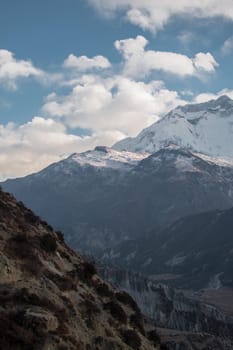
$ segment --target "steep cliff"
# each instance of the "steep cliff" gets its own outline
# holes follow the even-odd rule
[[[133,297],[137,302],[143,313],[160,327],[159,334],[170,349],[179,350],[196,350],[203,349],[229,350],[233,348],[233,317],[229,317],[212,304],[205,302],[201,302],[193,295],[187,294],[181,290],[177,290],[155,281],[151,278],[146,277],[140,274],[113,267],[108,267],[101,265],[99,269],[103,278],[109,281],[119,288],[123,289]]]

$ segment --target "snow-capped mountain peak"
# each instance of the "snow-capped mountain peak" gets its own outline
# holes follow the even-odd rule
[[[207,102],[196,104],[188,104],[183,106],[179,106],[167,114],[167,118],[172,118],[176,117],[185,118],[191,123],[198,123],[199,119],[207,117],[212,114],[218,114],[219,117],[225,117],[232,116],[233,112],[233,100],[228,97],[228,96],[224,95],[215,100],[211,100]]]
[[[97,146],[95,149],[86,151],[81,153],[73,153],[68,157],[56,163],[51,164],[46,168],[35,174],[36,177],[46,177],[55,176],[55,175],[59,177],[64,175],[67,176],[77,176],[82,173],[91,172],[96,172],[100,174],[116,172],[124,173],[129,171],[137,165],[140,161],[149,156],[149,154],[145,152],[139,153],[135,153],[127,151],[118,151],[108,147],[102,146]]]
[[[212,100],[208,102],[197,104],[191,104],[177,107],[157,122],[142,131],[137,137],[125,139],[115,144],[113,148],[117,150],[125,150],[133,152],[146,152],[153,153],[171,144],[175,144],[181,147],[189,149],[195,152],[203,153],[210,156],[217,157],[228,157],[233,158],[233,100],[226,96],[222,96],[216,100]]]
[[[91,166],[99,168],[103,168],[122,169],[122,168],[134,166],[143,159],[148,156],[148,153],[135,153],[127,151],[119,151],[103,146],[98,146],[93,150],[88,151],[81,153],[76,153],[71,155],[68,159],[71,161],[76,162],[81,166]]]

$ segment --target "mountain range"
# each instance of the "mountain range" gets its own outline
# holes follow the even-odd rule
[[[212,223],[209,218],[219,217],[216,213],[233,208],[233,100],[223,95],[219,99],[200,104],[192,104],[176,108],[150,127],[142,131],[136,138],[126,139],[109,148],[102,146],[80,154],[73,154],[67,158],[46,168],[39,172],[22,178],[8,180],[2,183],[3,188],[13,194],[59,230],[63,231],[67,240],[73,247],[98,258],[115,262],[121,261],[131,268],[138,269],[148,274],[163,273],[173,273],[187,277],[190,268],[195,271],[192,281],[187,279],[187,285],[202,287],[208,285],[212,279],[230,266],[231,252],[224,248],[219,256],[219,260],[226,252],[225,261],[218,270],[207,263],[205,272],[195,273],[196,266],[216,256],[207,253],[208,243],[212,241]],[[232,278],[227,273],[221,282],[231,285]],[[218,244],[217,236],[220,231],[218,226],[214,242]],[[225,239],[231,240],[231,235],[226,231]],[[160,250],[167,244],[168,249]],[[199,284],[194,279],[200,277]],[[203,230],[202,221],[206,226]],[[220,243],[227,245],[228,241]],[[195,220],[189,218],[194,215]],[[205,239],[200,238],[205,234]]]
[[[79,341],[91,349],[106,349],[110,348],[122,349],[159,346],[157,334],[155,346],[148,339],[149,334],[145,324],[144,330],[137,328],[142,319],[132,326],[134,334],[118,324],[116,320],[111,320],[109,329],[105,324],[106,312],[117,318],[128,306],[115,298],[116,291],[99,279],[90,264],[63,245],[61,231],[70,245],[76,250],[81,251],[97,260],[103,278],[132,295],[146,317],[160,327],[158,331],[164,343],[172,350],[215,349],[231,350],[232,346],[232,316],[233,276],[232,272],[233,256],[233,101],[226,96],[201,104],[192,104],[176,108],[137,136],[120,141],[111,148],[103,146],[81,153],[75,153],[57,163],[52,164],[39,172],[22,178],[6,180],[2,184],[3,189],[12,193],[21,201],[18,205],[11,196],[0,191],[1,226],[3,255],[0,262],[5,280],[1,289],[0,297],[7,301],[4,317],[0,319],[2,329],[13,319],[15,328],[9,330],[10,340],[19,329],[28,340],[24,345],[26,350],[39,335],[29,328],[25,332],[24,325],[30,320],[39,325],[42,333],[47,334],[49,327],[59,323],[59,329],[49,329],[53,336],[45,339],[52,347],[51,339],[60,342],[68,341],[70,348]],[[88,266],[92,272],[91,278],[82,280],[74,286],[75,290],[86,289],[80,302],[83,306],[78,311],[72,307],[73,289],[69,291],[71,280],[67,276],[68,267]],[[79,331],[79,340],[73,335],[76,321],[74,314],[81,320],[88,312],[85,306],[93,299],[101,312],[94,316],[93,332],[89,331],[87,340],[83,322]],[[70,320],[68,336],[59,330],[65,328],[51,303],[51,298],[61,304],[60,295],[65,287],[66,298],[61,300]],[[21,300],[8,293],[10,281],[14,281]],[[34,303],[30,315],[21,312],[27,302]],[[48,245],[54,247],[51,237],[55,239],[56,255],[52,252],[44,252]],[[31,267],[28,260],[32,253],[40,259]],[[40,294],[41,280],[45,284],[45,295]],[[96,281],[105,287],[99,289],[96,297]],[[109,295],[114,296],[115,305],[109,304]],[[29,256],[21,256],[21,247],[28,252]],[[114,341],[107,336],[108,330],[114,335]],[[23,203],[35,211],[36,215],[26,208]],[[76,275],[83,278],[79,267]],[[44,220],[55,227],[56,233]],[[5,243],[6,231],[10,238]],[[12,308],[12,301],[19,303]],[[39,276],[33,268],[39,268]],[[103,335],[102,327],[108,329]],[[17,276],[24,276],[18,282]],[[129,318],[126,325],[132,324]],[[30,234],[23,235],[24,230]],[[35,276],[30,275],[32,269]],[[98,332],[98,342],[95,336]],[[67,294],[71,302],[67,301]]]
[[[152,230],[159,230],[163,227],[171,224],[181,217],[206,211],[220,209],[227,209],[233,206],[233,168],[231,164],[216,160],[172,145],[142,159],[137,155],[127,152],[133,158],[133,162],[127,163],[121,161],[122,152],[102,147],[80,155],[75,154],[60,162],[52,165],[38,173],[26,177],[13,180],[9,180],[2,184],[4,189],[14,194],[17,199],[21,200],[43,218],[65,233],[68,241],[74,248],[79,248],[84,252],[99,256],[108,249],[126,240],[142,238]],[[91,159],[91,163],[85,163],[87,159]],[[93,164],[93,157],[98,165]]]

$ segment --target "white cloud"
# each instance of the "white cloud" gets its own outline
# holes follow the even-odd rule
[[[187,15],[191,17],[206,18],[210,18],[218,16],[228,19],[233,20],[233,11],[232,0],[222,0],[221,2],[218,0],[175,0],[164,0],[162,1],[152,0],[88,0],[101,14],[110,15],[117,13],[123,14],[126,19],[133,24],[138,26],[145,30],[149,30],[155,32],[163,28],[172,16],[179,15],[187,18]]]
[[[116,49],[121,53],[125,61],[124,68],[124,74],[135,78],[140,77],[144,77],[148,75],[153,71],[161,71],[182,77],[189,76],[195,76],[200,77],[204,74],[214,72],[218,64],[210,53],[197,53],[193,59],[185,55],[172,52],[165,52],[149,50],[144,50],[148,42],[143,36],[137,36],[134,40],[133,38],[122,40],[116,40],[115,45]]]
[[[144,36],[139,35],[135,38],[131,38],[123,40],[116,40],[114,44],[116,48],[122,55],[126,60],[130,59],[132,56],[136,55],[140,55],[144,54],[145,50],[146,45],[147,47],[148,41]]]
[[[117,132],[102,132],[88,136],[80,136],[69,134],[62,123],[49,119],[45,119],[41,117],[34,117],[31,121],[19,126],[13,123],[9,123],[6,125],[0,125],[0,142],[1,146],[0,161],[0,180],[10,177],[16,177],[28,174],[37,171],[50,164],[61,159],[71,153],[76,152],[81,152],[87,149],[90,149],[102,143],[108,145],[122,138],[121,134]]]
[[[233,51],[233,36],[230,37],[226,40],[225,41],[221,49],[222,54],[224,55],[228,55],[232,53]]]
[[[218,64],[214,58],[210,53],[198,53],[197,55],[196,53],[194,60],[193,58],[193,63],[198,73],[199,72],[204,72],[211,73],[215,71],[215,69],[218,65]]]
[[[0,50],[0,84],[1,84],[6,87],[12,89],[16,89],[17,87],[17,80],[20,78],[27,78],[31,76],[35,77],[39,79],[43,79],[44,74],[42,70],[35,68],[31,62],[32,61],[20,60],[15,59],[13,53],[7,50]]]
[[[199,103],[206,102],[210,100],[219,98],[221,96],[226,95],[230,98],[233,99],[233,90],[225,89],[223,89],[218,92],[214,94],[215,93],[208,93],[210,92],[202,93],[200,94],[195,97],[193,102],[195,103]]]
[[[93,133],[106,132],[120,132],[122,136],[125,135],[135,136],[142,128],[147,126],[157,120],[160,115],[179,104],[183,103],[177,92],[166,89],[161,81],[152,81],[145,83],[141,81],[137,82],[124,76],[115,76],[111,78],[103,78],[92,76],[92,79],[85,80],[75,86],[69,94],[61,96],[54,94],[49,95],[43,107],[43,112],[54,118],[59,118],[71,127],[79,127],[92,130]]]
[[[108,59],[100,55],[89,58],[86,56],[76,56],[72,54],[70,54],[66,60],[64,62],[64,67],[76,69],[80,71],[85,71],[95,69],[105,69],[111,67],[111,65]]]

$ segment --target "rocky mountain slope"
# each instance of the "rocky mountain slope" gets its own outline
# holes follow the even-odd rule
[[[219,288],[222,286],[233,288],[233,209],[222,211],[214,211],[186,217],[179,220],[175,223],[159,232],[153,231],[141,240],[131,240],[125,241],[105,254],[105,258],[112,263],[152,275],[170,275],[169,283],[186,289],[193,288],[197,289],[202,288]]]
[[[52,228],[36,216],[21,203],[17,203],[12,196],[0,190],[0,309],[0,348],[12,350],[52,350],[73,350],[102,350],[159,349],[158,338],[153,329],[147,329],[137,305],[129,295],[114,289],[97,275],[95,267],[69,248],[64,242],[62,234],[54,232]]]
[[[127,150],[133,152],[146,152],[153,153],[166,146],[172,143],[191,150],[195,152],[199,152],[213,156],[220,156],[233,158],[233,149],[232,145],[233,131],[233,100],[226,96],[221,96],[219,99],[199,104],[192,104],[179,107],[173,110],[160,120],[141,132],[137,137],[125,139],[114,145],[114,148],[118,150]]]
[[[99,256],[107,249],[124,240],[144,237],[146,232],[173,222],[180,217],[209,210],[230,208],[233,204],[233,165],[229,162],[197,154],[171,144],[170,146],[151,155],[137,155],[127,152],[118,152],[102,147],[83,154],[76,154],[62,161],[52,165],[38,173],[23,178],[7,181],[2,184],[3,188],[12,193],[19,199],[54,226],[64,232],[68,241],[73,247]]]

